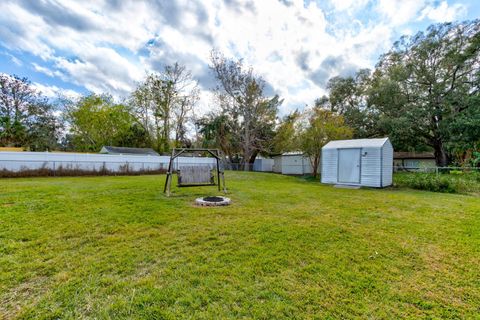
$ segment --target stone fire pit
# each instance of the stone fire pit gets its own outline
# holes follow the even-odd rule
[[[219,196],[206,196],[208,197],[198,198],[195,200],[195,204],[201,206],[226,206],[230,204],[231,202],[230,198]]]

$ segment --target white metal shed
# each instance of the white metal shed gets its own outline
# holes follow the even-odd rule
[[[392,184],[393,164],[393,148],[391,143],[388,138],[383,138],[379,139],[365,139],[343,140],[331,141],[322,148],[321,175],[321,183],[355,185],[374,187],[385,187]]]
[[[274,163],[272,168],[273,172],[278,173],[282,173],[282,156],[281,154],[273,157]]]
[[[274,158],[273,172],[281,173],[287,175],[301,175],[313,173],[311,164],[309,158],[301,152],[287,152],[280,155],[275,156]]]
[[[253,164],[253,171],[264,172],[272,172],[273,170],[274,163],[274,159],[266,158],[256,158]]]

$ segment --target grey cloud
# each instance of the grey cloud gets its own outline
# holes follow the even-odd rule
[[[246,1],[236,0],[224,0],[224,2],[227,6],[236,11],[240,13],[245,12],[243,11],[248,11],[252,13],[256,13],[256,9],[254,1],[250,0]]]
[[[53,2],[33,1],[24,0],[20,3],[25,9],[42,17],[49,25],[58,25],[67,27],[81,31],[87,31],[95,28],[95,24],[87,17],[82,16],[71,10],[67,7],[61,5],[61,4]]]
[[[309,69],[308,63],[309,57],[309,52],[305,51],[300,51],[302,52],[298,53],[295,60],[299,67],[304,71],[308,71]]]
[[[107,0],[106,2],[107,6],[109,9],[118,10],[122,8],[125,3],[125,1],[123,0]]]
[[[205,27],[207,24],[210,17],[204,5],[199,1],[190,1],[186,7],[181,6],[175,1],[155,1],[155,6],[165,22],[169,25],[183,33],[190,34],[201,38],[208,43],[213,45],[214,41],[213,37]],[[186,10],[193,13],[194,13],[199,24],[193,29],[189,29],[185,27],[182,20],[181,13]]]
[[[273,62],[282,61],[283,59],[283,58],[277,50],[276,50],[272,52],[267,58],[268,61]]]
[[[275,89],[274,88],[269,82],[265,81],[264,94],[267,96],[271,97],[275,95],[276,93]]]
[[[342,66],[345,62],[345,59],[341,56],[327,56],[329,57],[325,58],[321,64],[321,68],[322,67],[329,70],[333,70],[337,69]]]
[[[328,72],[324,70],[319,68],[311,73],[310,74],[309,76],[312,81],[317,84],[323,87],[325,86],[329,78],[329,74]]]
[[[324,87],[327,83],[330,78],[338,75],[344,77],[353,76],[358,69],[358,66],[348,62],[343,56],[329,56],[323,60],[323,61],[317,69],[309,73],[309,77],[313,82],[322,87]]]
[[[195,75],[194,76],[195,78],[198,82],[201,88],[205,90],[213,90],[216,86],[217,85],[216,80],[212,72],[206,63],[203,68]]]
[[[288,7],[292,6],[293,5],[293,1],[289,0],[278,0],[278,1]]]
[[[174,27],[177,27],[181,25],[181,10],[182,10],[176,1],[156,1],[155,4],[156,9],[160,14],[167,24],[168,24]]]
[[[15,44],[20,39],[24,38],[25,35],[27,35],[27,30],[26,30],[24,25],[20,24],[9,24],[9,28],[0,28],[0,43],[4,43],[3,44],[8,47],[11,44]]]
[[[177,62],[187,67],[188,70],[192,72],[193,78],[198,81],[200,87],[205,90],[210,90],[214,88],[216,84],[213,76],[207,63],[198,56],[187,53],[179,53],[173,48],[164,43],[160,43],[163,54],[160,56],[154,56],[148,59],[148,63],[150,68],[155,71],[161,71],[166,65],[170,65]],[[155,43],[155,47],[151,49],[156,50],[157,46]]]

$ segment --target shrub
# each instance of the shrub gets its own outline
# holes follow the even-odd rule
[[[426,173],[411,173],[407,174],[396,175],[401,178],[396,180],[396,184],[400,186],[410,187],[410,188],[429,191],[438,192],[454,193],[458,191],[448,178],[443,175],[430,174]]]
[[[466,172],[462,174],[444,174],[422,173],[399,173],[395,174],[395,186],[407,187],[415,189],[437,192],[454,193],[480,193],[480,173],[469,172],[471,173]]]
[[[480,171],[477,171],[471,174],[471,178],[472,180],[477,182],[480,183]]]

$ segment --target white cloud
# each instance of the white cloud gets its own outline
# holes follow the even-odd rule
[[[465,5],[457,3],[450,6],[445,0],[439,4],[438,1],[432,0],[379,0],[377,7],[377,10],[386,18],[388,22],[394,26],[404,25],[414,20],[419,21],[426,19],[428,19],[433,22],[443,22],[452,21],[464,15],[466,11]]]
[[[17,66],[23,66],[23,62],[19,59],[13,55],[7,52],[0,52],[0,55],[4,55],[5,56],[13,63]]]
[[[45,85],[37,82],[33,82],[35,83],[32,83],[33,87],[40,92],[44,96],[48,98],[52,98],[63,97],[70,99],[76,99],[82,96],[81,95],[81,94],[73,90],[60,88],[56,86],[52,85]]]
[[[363,7],[368,4],[369,0],[332,0],[332,4],[335,10],[340,11],[348,11],[357,10]]]
[[[448,5],[447,1],[443,1],[439,6],[435,7],[430,6],[425,8],[422,12],[420,19],[425,18],[425,17],[435,22],[448,22],[452,21],[465,14],[467,8],[462,4],[455,4],[451,6]]]
[[[55,76],[60,77],[64,76],[58,71],[53,71],[46,67],[41,66],[38,64],[34,62],[33,61],[32,65],[35,71],[42,73],[50,77],[55,77]]]
[[[387,18],[388,23],[395,26],[405,24],[414,19],[425,6],[427,2],[426,0],[379,0],[378,4],[377,9],[381,14]]]

